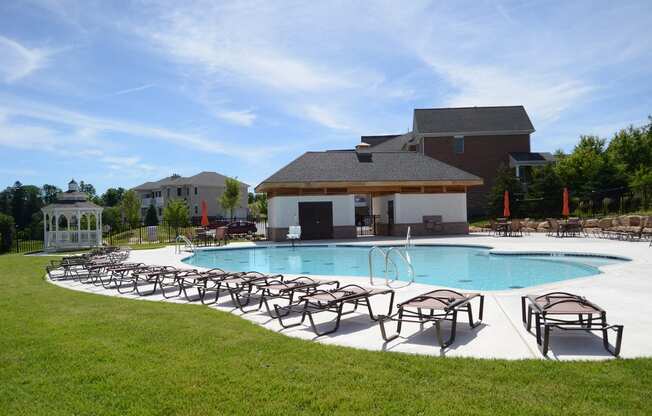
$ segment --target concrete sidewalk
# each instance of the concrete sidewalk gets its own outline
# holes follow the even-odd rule
[[[359,312],[343,317],[340,329],[332,335],[317,338],[307,325],[283,330],[277,320],[271,319],[264,311],[242,314],[231,302],[227,295],[220,298],[222,302],[209,307],[239,315],[268,329],[291,336],[319,342],[372,350],[381,350],[432,355],[510,359],[543,358],[534,336],[526,331],[521,321],[521,296],[525,294],[538,294],[560,290],[582,295],[606,309],[609,323],[625,324],[621,357],[652,356],[652,250],[647,243],[578,238],[561,239],[542,235],[535,235],[518,238],[500,238],[472,235],[459,237],[414,239],[414,243],[449,244],[474,244],[493,247],[494,250],[514,252],[547,251],[571,253],[616,255],[629,258],[633,261],[601,267],[602,274],[523,289],[485,292],[484,323],[475,329],[470,330],[464,314],[460,315],[456,342],[442,353],[437,344],[434,328],[427,324],[422,332],[417,324],[406,324],[401,337],[388,343],[383,342],[378,324],[369,319],[366,308],[360,308]],[[606,359],[613,357],[603,349],[601,336],[577,331],[553,331],[548,358],[561,360],[582,359]],[[194,268],[180,261],[190,253],[176,254],[173,246],[160,249],[132,252],[129,261],[186,268]],[[56,285],[86,292],[143,300],[187,303],[183,300],[165,300],[160,293],[147,297],[132,295],[119,295],[116,290],[68,281],[54,281]],[[416,283],[396,290],[396,303],[438,287]],[[372,297],[374,313],[383,313],[389,305],[387,296]],[[339,280],[342,284],[353,283],[369,287],[368,279],[359,277],[327,276]],[[378,242],[402,244],[404,240],[366,239],[345,242],[367,244]],[[332,314],[318,314],[317,325],[328,327]],[[445,337],[449,325],[443,325]],[[615,341],[614,333],[610,333],[610,341]],[[243,247],[255,243],[241,243]],[[392,330],[395,324],[389,323]]]

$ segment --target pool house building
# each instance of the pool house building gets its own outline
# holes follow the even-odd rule
[[[369,201],[374,235],[404,236],[410,226],[412,235],[459,234],[468,233],[466,194],[469,187],[482,185],[483,180],[479,177],[418,152],[392,151],[372,151],[367,143],[360,143],[355,149],[314,152],[307,152],[272,175],[256,187],[256,191],[266,193],[268,197],[268,237],[276,241],[285,240],[290,226],[301,225],[301,238],[306,240],[355,238],[357,234],[356,201],[363,199]]]

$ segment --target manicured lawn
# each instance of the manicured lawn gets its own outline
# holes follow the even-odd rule
[[[269,331],[234,316],[203,307],[121,299],[69,291],[43,281],[43,267],[51,258],[5,255],[0,258],[0,415],[53,415],[114,415],[293,414],[376,414],[399,415],[457,414],[542,415],[651,414],[652,359],[564,363],[540,361],[488,361],[469,359],[445,359],[349,349],[293,339]]]

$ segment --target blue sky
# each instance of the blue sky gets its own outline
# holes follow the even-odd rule
[[[608,136],[624,125],[645,123],[652,110],[652,1],[520,2],[335,1],[327,2],[261,1],[117,1],[0,1],[0,187],[15,182],[64,186],[71,177],[93,183],[100,192],[111,186],[129,187],[174,173],[188,175],[211,169],[254,185],[305,151],[352,147],[362,134],[405,133],[411,126],[413,108],[524,104],[537,130],[532,137],[533,151],[570,150],[580,134]]]

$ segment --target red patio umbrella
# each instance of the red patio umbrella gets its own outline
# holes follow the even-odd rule
[[[504,205],[503,216],[507,218],[508,217],[510,217],[510,211],[509,192],[506,190],[505,189],[504,196]]]
[[[201,203],[201,212],[202,210],[201,224],[204,228],[205,227],[209,225],[209,222],[207,214],[207,204],[205,200],[202,200]]]
[[[567,188],[564,188],[563,193],[563,201],[562,216],[568,217],[570,215],[569,202],[569,193]]]

